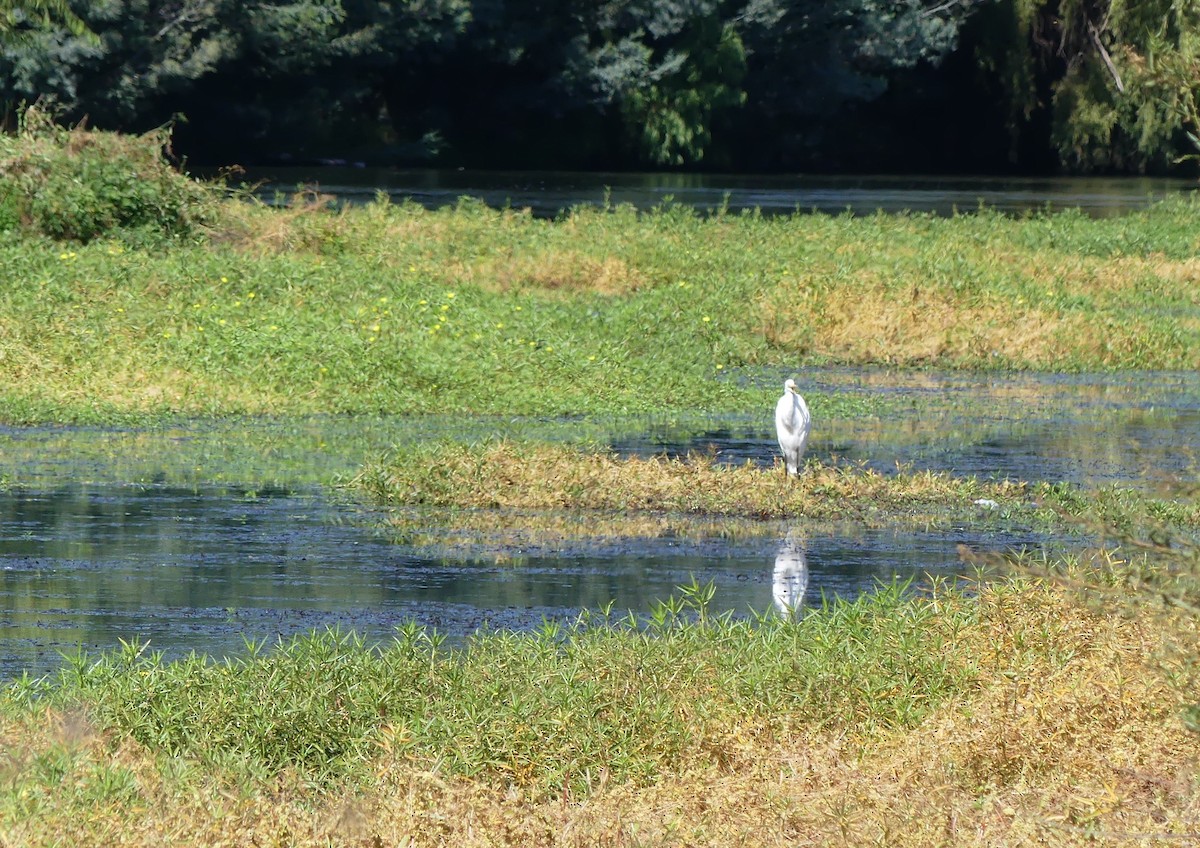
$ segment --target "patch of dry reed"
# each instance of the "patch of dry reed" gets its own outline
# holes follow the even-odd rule
[[[1200,323],[1194,312],[1198,296],[1186,294],[1200,273],[1200,262],[1155,256],[1086,257],[1021,251],[1003,244],[976,245],[948,242],[939,248],[950,255],[918,255],[909,248],[881,244],[845,245],[762,288],[757,300],[762,335],[773,347],[845,362],[881,361],[910,365],[933,362],[1016,363],[1047,369],[1064,362],[1087,361],[1108,368],[1162,354],[1163,339],[1148,338],[1143,323],[1132,319],[1130,305],[1158,300],[1166,293],[1187,305],[1170,318],[1182,333],[1194,332]],[[1197,364],[1193,357],[1169,367]]]
[[[785,477],[780,466],[768,471],[752,465],[726,466],[709,456],[626,458],[551,445],[527,445],[504,441],[482,446],[440,446],[433,451],[408,454],[390,464],[365,471],[358,482],[376,495],[396,503],[441,506],[526,509],[572,509],[698,513],[765,518],[804,517],[828,519],[853,518],[868,519],[879,511],[901,514],[933,506],[964,505],[985,497],[1001,502],[1022,497],[1025,485],[1012,482],[987,483],[928,472],[907,472],[886,476],[865,467],[810,464],[799,479]]]
[[[460,262],[452,264],[446,271],[446,276],[460,282],[476,285],[484,289],[500,292],[534,290],[544,293],[576,294],[589,292],[609,296],[630,294],[647,285],[645,276],[622,258],[614,256],[593,257],[571,249],[554,249],[500,258],[485,258],[469,264]]]

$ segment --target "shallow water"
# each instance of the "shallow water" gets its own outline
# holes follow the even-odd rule
[[[295,420],[180,424],[158,428],[9,428],[0,434],[0,585],[0,675],[44,672],[60,664],[60,651],[115,648],[119,639],[146,640],[172,657],[194,650],[220,656],[240,652],[246,639],[269,641],[328,627],[358,630],[371,640],[387,638],[396,625],[411,619],[459,639],[482,627],[528,627],[548,618],[570,619],[582,608],[645,611],[691,580],[714,581],[716,609],[764,612],[798,594],[809,607],[826,595],[852,596],[889,580],[964,572],[957,545],[994,551],[1059,543],[1019,529],[894,532],[772,522],[751,533],[665,534],[513,546],[502,562],[469,546],[399,543],[378,512],[325,485],[395,443],[441,436],[469,439],[508,431],[562,439],[603,434],[621,452],[709,450],[728,462],[772,463],[775,449],[766,416],[678,416],[603,422],[524,422],[322,418]],[[904,374],[828,369],[797,375],[811,397],[816,425],[810,454],[820,461],[857,460],[887,472],[900,464],[981,476],[1066,481],[1085,486],[1119,484],[1168,492],[1182,481],[1196,482],[1200,428],[1200,376],[1189,374],[1065,377]],[[868,421],[822,421],[819,398],[832,393],[893,393],[888,415]],[[737,376],[771,386],[783,376],[760,373]]]
[[[395,543],[360,505],[331,502],[317,491],[268,490],[241,497],[228,490],[97,484],[49,491],[8,493],[0,502],[5,533],[0,543],[0,596],[4,604],[0,675],[48,672],[60,662],[60,652],[114,648],[120,639],[146,641],[174,656],[193,650],[221,655],[237,654],[246,639],[271,641],[325,628],[355,629],[372,641],[387,639],[396,625],[412,619],[452,637],[463,637],[483,626],[520,629],[550,618],[569,621],[583,608],[646,611],[692,579],[716,584],[715,607],[747,613],[771,610],[779,593],[795,588],[796,572],[776,575],[776,560],[782,552],[805,559],[803,603],[819,603],[820,595],[854,595],[879,582],[961,572],[956,544],[990,548],[1041,544],[1036,536],[998,538],[976,532],[940,533],[847,532],[776,525],[775,534],[740,539],[612,538],[528,553],[512,564],[439,550],[435,555]]]
[[[991,479],[1066,482],[1090,488],[1116,484],[1148,490],[1170,490],[1182,482],[1200,483],[1200,374],[1185,372],[1142,372],[1134,374],[974,374],[864,371],[860,369],[819,369],[794,372],[802,392],[809,396],[839,395],[890,396],[895,402],[884,416],[860,420],[822,422],[819,400],[811,402],[814,429],[808,455],[826,462],[836,457],[887,472],[902,466]],[[650,422],[638,435],[613,441],[618,450],[636,453],[710,451],[726,462],[770,464],[777,449],[769,424],[757,416],[728,417],[703,431],[688,431],[673,422]],[[779,387],[792,371],[775,375]]]

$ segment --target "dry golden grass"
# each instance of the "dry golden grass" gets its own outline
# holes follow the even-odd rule
[[[620,255],[588,253],[566,243],[542,244],[528,236],[554,234],[547,223],[531,223],[523,213],[515,211],[495,213],[483,222],[384,206],[371,206],[364,210],[331,212],[332,197],[312,192],[295,194],[288,205],[273,210],[252,204],[230,204],[225,229],[215,241],[258,256],[303,252],[321,254],[336,244],[340,250],[353,227],[356,249],[385,267],[401,271],[409,267],[444,286],[468,285],[495,292],[536,290],[543,293],[627,295],[647,285],[646,275]],[[507,246],[480,249],[476,229],[491,224],[490,238],[511,236]],[[423,261],[412,264],[418,254]]]
[[[803,297],[782,288],[770,292],[761,311],[764,316],[763,334],[772,345],[843,361],[869,361],[885,351],[889,360],[905,364],[989,356],[1022,357],[1035,365],[1045,365],[1065,354],[1064,344],[1074,344],[1082,322],[1078,316],[1062,316],[1005,302],[963,303],[951,293],[915,287],[904,297],[878,285],[822,294],[820,303],[809,306],[810,325],[790,321]]]
[[[217,245],[229,245],[250,255],[267,256],[303,251],[320,252],[322,245],[344,229],[345,221],[342,215],[330,213],[336,198],[316,191],[298,191],[283,206],[267,207],[257,203],[228,203],[224,205],[220,231],[213,233],[212,242]]]
[[[1066,361],[1091,361],[1105,367],[1118,366],[1147,346],[1137,322],[1125,322],[1126,303],[1167,292],[1186,292],[1200,275],[1200,260],[1174,260],[1153,254],[1142,257],[1089,257],[1021,251],[1005,245],[948,242],[938,248],[954,257],[940,264],[935,254],[921,256],[905,246],[849,243],[804,265],[799,271],[785,273],[759,294],[758,305],[762,335],[772,346],[840,361],[885,361],[907,365],[936,361],[1006,361],[1044,368]],[[1186,333],[1200,328],[1200,317],[1175,316]],[[1192,307],[1200,301],[1193,293]]]
[[[618,457],[609,453],[590,453],[563,446],[522,444],[504,441],[480,447],[444,446],[401,456],[393,464],[369,468],[357,482],[376,495],[400,504],[541,510],[570,509],[671,512],[754,517],[866,518],[883,509],[899,514],[928,507],[969,504],[976,498],[990,498],[1002,502],[1023,496],[1026,484],[1006,481],[987,483],[928,472],[903,473],[887,477],[865,467],[810,464],[800,479],[786,477],[778,463],[772,471],[751,465],[725,466],[709,456],[695,455],[683,459]]]
[[[460,262],[451,264],[446,271],[446,276],[455,282],[476,285],[483,289],[502,292],[528,290],[567,295],[588,292],[611,296],[628,294],[646,286],[645,276],[622,258],[613,256],[594,258],[575,250],[542,250],[542,251],[499,259],[486,258],[469,264]]]
[[[179,781],[163,775],[151,752],[98,732],[78,713],[38,713],[0,728],[7,755],[0,772],[7,786],[0,836],[5,846],[80,845],[329,846],[704,846],[889,845],[893,846],[1176,845],[1200,841],[1200,791],[1196,737],[1177,718],[1182,703],[1195,702],[1200,692],[1173,690],[1155,669],[1165,638],[1195,640],[1195,624],[1157,616],[1129,617],[1080,605],[1071,590],[1045,582],[1026,581],[983,589],[977,600],[950,599],[949,603],[978,603],[974,624],[954,632],[947,649],[955,662],[975,665],[977,686],[909,730],[875,731],[865,738],[837,730],[778,736],[761,724],[730,721],[723,760],[692,760],[648,785],[623,784],[598,773],[586,793],[546,798],[494,780],[447,778],[433,764],[385,755],[373,763],[368,785],[318,796],[286,777],[254,792],[231,792],[204,778]],[[75,763],[54,790],[27,781],[27,771],[62,748],[74,751]],[[120,768],[132,782],[128,794],[91,799],[75,791],[104,768]]]

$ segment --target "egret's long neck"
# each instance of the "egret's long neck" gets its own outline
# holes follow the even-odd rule
[[[792,402],[790,416],[790,422],[793,427],[798,427],[807,414],[807,408],[800,394],[794,390],[790,393]]]

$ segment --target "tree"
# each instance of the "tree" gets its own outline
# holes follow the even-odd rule
[[[1075,0],[1061,5],[1057,29],[1067,71],[1055,87],[1053,142],[1065,166],[1072,170],[1164,171],[1184,157],[1194,157],[1199,150],[1196,93],[1200,80],[1200,4],[1191,0]]]
[[[722,20],[714,8],[687,21],[671,39],[669,47],[645,45],[642,51],[647,72],[627,81],[614,95],[619,105],[627,136],[638,158],[654,165],[681,165],[698,163],[705,158],[712,139],[712,123],[720,114],[740,107],[746,98],[741,86],[746,71],[745,50],[734,24]]]
[[[745,132],[736,145],[757,150],[760,167],[797,167],[817,161],[836,161],[835,140],[838,123],[858,119],[857,108],[882,96],[897,73],[924,63],[936,64],[955,46],[959,28],[977,2],[964,0],[749,0],[738,22],[747,53]],[[763,128],[770,128],[772,142],[762,145]]]
[[[1010,25],[980,51],[981,63],[1006,94],[1009,105],[1009,130],[1016,148],[1023,133],[1037,133],[1032,145],[1053,149],[1059,166],[1072,172],[1163,172],[1200,152],[1196,91],[1200,81],[1200,4],[1194,0],[1000,0]]]
[[[84,21],[97,38],[83,38],[62,25],[43,28],[21,43],[6,48],[3,57],[9,92],[25,98],[54,97],[66,117],[80,118],[87,114],[94,123],[113,129],[138,129],[169,117],[172,111],[157,108],[161,102],[172,100],[196,82],[246,53],[250,43],[248,36],[258,31],[273,32],[290,10],[264,3],[243,4],[229,0],[109,0],[88,5],[82,13]],[[316,35],[310,25],[304,34],[309,37]],[[318,3],[304,5],[329,8],[328,4]],[[289,16],[296,21],[303,20],[301,15]]]
[[[20,2],[13,0],[0,0],[0,43],[11,43],[18,40],[31,30],[61,26],[75,36],[87,37],[89,33],[85,22],[72,11],[67,0],[24,0]]]
[[[108,0],[87,5],[80,13],[98,38],[86,39],[61,26],[50,26],[2,49],[0,75],[9,98],[31,100],[44,96],[54,97],[65,120],[87,119],[102,128],[141,131],[182,114],[187,120],[176,134],[182,145],[218,161],[337,144],[332,139],[379,127],[379,103],[371,101],[372,74],[384,60],[394,62],[423,37],[438,38],[443,30],[459,28],[468,0],[441,0],[396,4],[375,0]]]

